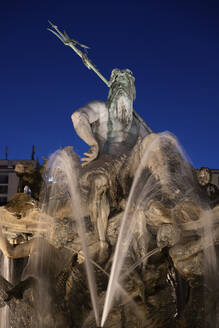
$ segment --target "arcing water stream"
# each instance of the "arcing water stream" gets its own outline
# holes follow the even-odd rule
[[[135,216],[144,201],[145,208],[150,201],[156,199],[158,191],[156,182],[150,180],[150,178],[144,182],[143,187],[139,194],[138,188],[141,183],[141,177],[145,167],[150,166],[150,161],[158,147],[163,147],[163,156],[161,161],[158,165],[162,165],[162,174],[159,178],[162,194],[169,193],[175,206],[184,200],[191,199],[200,206],[201,201],[197,195],[195,189],[195,182],[191,166],[188,162],[180,146],[175,137],[168,133],[162,133],[157,135],[156,139],[152,143],[148,145],[140,163],[134,178],[128,200],[123,217],[120,229],[108,285],[101,323],[101,327],[103,327],[113,303],[117,291],[117,287],[121,279],[121,272],[124,261],[133,236],[136,232],[146,236],[142,229],[145,225],[142,221],[142,216]],[[211,268],[211,273],[215,272],[216,266],[216,256],[213,246],[205,250],[205,255],[207,267]],[[213,245],[211,220],[208,215],[202,236],[203,241],[207,238],[209,245]],[[168,156],[172,154],[164,151],[169,149],[169,145],[173,154],[177,154],[178,160],[175,167],[171,167],[171,160]],[[145,251],[146,253],[146,244]]]
[[[90,291],[92,304],[94,311],[97,327],[100,323],[100,318],[97,297],[97,291],[93,268],[89,258],[88,250],[86,240],[86,232],[84,220],[84,216],[82,211],[81,202],[78,183],[79,172],[78,171],[78,164],[72,154],[69,155],[66,150],[60,150],[55,153],[52,157],[49,165],[51,165],[50,174],[53,180],[53,183],[55,190],[58,185],[58,189],[66,192],[70,197],[72,209],[73,216],[76,221],[78,229],[78,234],[80,237],[82,248],[83,253],[85,258],[85,264],[87,275],[88,283]],[[51,189],[51,195],[53,195],[53,191]],[[56,190],[54,194],[58,191]]]
[[[12,261],[3,254],[2,253],[1,264],[1,274],[7,281],[11,282],[12,274],[11,276],[12,271],[11,269]],[[7,305],[0,309],[0,327],[3,328],[8,328],[10,327],[9,322],[9,309]]]

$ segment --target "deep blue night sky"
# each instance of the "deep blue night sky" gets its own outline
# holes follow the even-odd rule
[[[42,1],[13,0],[0,2],[0,26],[1,30],[0,59],[0,158],[4,158],[4,151],[6,144],[9,149],[9,159],[30,159],[32,145],[36,144],[36,156],[41,160],[43,156],[47,157],[58,148],[72,144],[76,152],[81,153],[87,149],[74,132],[70,117],[74,110],[92,100],[98,99],[105,100],[108,92],[107,86],[91,71],[84,66],[81,60],[69,47],[65,47],[56,37],[46,29],[49,25],[48,19],[55,23],[61,30],[65,29],[72,38],[91,47],[87,55],[96,65],[103,75],[108,79],[113,68],[128,68],[132,70],[136,79],[137,98],[134,105],[135,110],[140,114],[155,132],[170,131],[176,135],[195,167],[206,166],[210,168],[219,168],[219,153],[218,149],[219,125],[219,2],[210,0],[197,1],[187,0],[103,1],[54,1]]]

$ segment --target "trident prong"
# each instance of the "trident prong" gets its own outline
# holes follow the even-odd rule
[[[48,30],[58,37],[65,45],[65,42],[61,36],[57,33],[49,28],[46,29]]]

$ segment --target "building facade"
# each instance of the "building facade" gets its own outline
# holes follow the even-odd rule
[[[211,183],[217,187],[219,190],[219,169],[213,169],[209,170],[211,171]]]
[[[6,160],[0,160],[0,206],[5,204],[13,197],[16,192],[17,194],[20,179],[15,170],[16,165],[21,162],[20,160],[10,160],[4,159]],[[34,160],[24,160],[26,161],[22,161],[23,162],[30,163],[36,166],[36,161]]]

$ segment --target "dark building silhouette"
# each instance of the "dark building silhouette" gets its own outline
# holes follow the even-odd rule
[[[219,169],[212,169],[210,170],[211,172],[211,181],[210,183],[214,185],[219,189]]]

